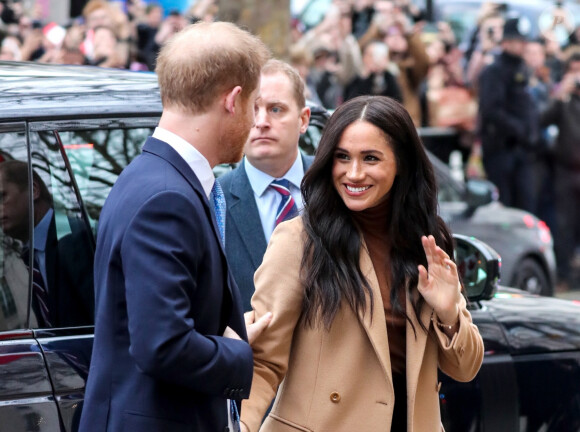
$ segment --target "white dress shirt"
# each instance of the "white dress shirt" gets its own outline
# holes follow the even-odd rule
[[[212,169],[208,161],[195,147],[179,136],[167,130],[157,126],[152,136],[157,139],[163,141],[172,147],[186,162],[191,168],[200,182],[207,197],[209,196],[215,181],[215,177]]]

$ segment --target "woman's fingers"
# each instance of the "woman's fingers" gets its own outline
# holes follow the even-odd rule
[[[425,253],[427,261],[428,268],[431,269],[435,265],[439,265],[447,268],[448,261],[452,262],[448,254],[441,248],[436,244],[435,238],[431,235],[427,236],[422,236],[421,240]]]

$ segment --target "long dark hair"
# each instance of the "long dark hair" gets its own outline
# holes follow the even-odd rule
[[[303,218],[306,235],[301,276],[304,286],[303,315],[306,325],[313,326],[322,323],[328,329],[340,307],[342,301],[346,301],[355,313],[367,313],[365,294],[369,295],[372,309],[374,302],[370,286],[360,268],[361,236],[348,209],[334,187],[332,172],[336,148],[345,129],[354,122],[363,121],[370,123],[382,130],[388,138],[396,156],[397,175],[389,194],[390,214],[385,223],[388,227],[390,256],[391,292],[390,297],[394,310],[409,319],[398,299],[402,290],[408,290],[416,316],[419,317],[425,300],[415,292],[418,281],[418,263],[428,267],[420,236],[432,234],[440,247],[453,257],[453,250],[451,234],[443,221],[437,214],[437,188],[433,169],[410,116],[403,106],[391,98],[380,96],[361,96],[345,102],[331,116],[324,130],[314,161],[302,180],[301,188],[305,205]],[[421,322],[422,329],[427,330]]]

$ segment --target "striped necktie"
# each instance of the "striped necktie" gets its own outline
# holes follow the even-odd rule
[[[221,239],[222,244],[225,248],[225,237],[226,215],[226,203],[224,194],[222,189],[220,183],[216,180],[213,185],[211,193],[216,220],[218,227]]]
[[[39,327],[52,327],[48,305],[48,294],[43,277],[40,271],[36,257],[36,256],[33,257],[32,280],[32,292],[33,296],[32,305],[37,317]],[[30,254],[30,248],[25,248],[21,256],[29,272],[30,270],[29,264]]]
[[[292,196],[289,189],[289,181],[285,179],[275,180],[271,182],[270,186],[279,193],[283,197],[277,211],[275,221],[276,227],[280,222],[291,219],[298,215],[298,210],[295,201]]]

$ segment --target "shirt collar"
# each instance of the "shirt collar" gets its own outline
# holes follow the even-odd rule
[[[259,170],[250,163],[246,157],[244,157],[244,167],[251,186],[254,192],[257,196],[262,196],[275,178]],[[282,178],[286,179],[293,185],[299,189],[302,178],[303,178],[304,172],[301,154],[299,151],[296,159],[291,167]]]
[[[51,219],[54,212],[52,208],[47,211],[47,212],[34,229],[34,249],[40,251],[45,251]]]
[[[156,127],[152,136],[157,139],[163,141],[172,147],[185,161],[191,168],[200,182],[207,197],[209,196],[215,181],[215,177],[212,168],[207,160],[195,147],[179,136],[172,132],[160,127]]]

